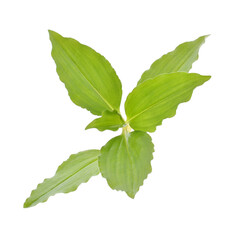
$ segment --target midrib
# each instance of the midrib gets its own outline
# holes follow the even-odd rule
[[[75,61],[69,52],[69,51],[66,50],[63,46],[63,45],[58,44],[59,48],[60,46],[62,50],[68,55],[70,60],[72,61],[79,71],[85,80],[87,80],[87,81],[91,87],[96,93],[105,103],[110,109],[111,111],[115,110],[108,102],[98,91],[89,80],[83,73],[80,68],[78,64]]]
[[[69,179],[75,175],[80,171],[84,169],[90,165],[91,164],[97,161],[97,157],[96,156],[95,160],[90,162],[78,170],[76,171],[72,174],[67,177],[54,186],[43,194],[34,200],[32,203],[34,203],[41,199],[42,198],[53,190],[57,188],[60,185],[65,182]],[[93,159],[95,158],[90,158]],[[54,177],[57,175],[53,176]]]
[[[134,189],[134,178],[133,180],[134,174],[133,176],[134,172],[134,167],[135,165],[132,158],[131,158],[128,145],[127,137],[130,137],[125,135],[127,134],[123,134],[123,136],[125,144],[128,157],[128,158],[130,161],[130,163],[132,171],[132,176],[131,178],[132,184],[131,184],[133,189],[132,190]]]
[[[156,105],[158,105],[165,101],[166,97],[164,98],[163,98],[159,101],[154,103],[142,111],[135,115],[129,119],[127,120],[127,124],[128,123],[132,120],[145,112],[149,110]],[[188,89],[186,90],[180,94],[181,96],[184,92],[184,94],[190,90]]]

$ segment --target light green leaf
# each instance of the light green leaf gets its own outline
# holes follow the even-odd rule
[[[109,185],[112,189],[121,190],[126,192],[129,197],[134,198],[144,180],[151,171],[151,166],[150,162],[153,158],[154,146],[151,141],[151,137],[147,133],[136,131],[129,133],[125,133],[110,140],[101,150],[101,154],[99,157],[99,166],[102,176],[106,178]]]
[[[72,101],[77,105],[88,110],[95,115],[102,115],[103,111],[107,110],[111,111],[116,110],[119,112],[120,103],[122,94],[121,83],[110,63],[101,55],[89,47],[80,43],[72,38],[65,38],[55,32],[49,30],[50,39],[52,44],[52,56],[57,66],[57,72],[61,80],[65,85]]]
[[[159,59],[154,62],[151,66],[149,70],[145,71],[141,77],[141,78],[138,83],[139,84],[143,82],[148,79],[153,78],[161,74],[167,73],[178,72],[189,72],[189,71],[192,67],[193,62],[195,62],[198,58],[198,53],[201,46],[205,41],[205,40],[208,35],[200,37],[194,41],[188,42],[186,42],[178,46],[175,50],[164,55]]]
[[[120,114],[115,111],[111,112],[109,111],[105,111],[104,113],[103,111],[102,117],[96,119],[91,122],[85,129],[96,128],[101,131],[108,130],[116,131],[117,130],[123,126],[125,122],[124,121]]]
[[[173,117],[176,113],[177,106],[181,103],[190,100],[193,91],[196,87],[201,85],[205,82],[210,79],[210,76],[202,76],[198,74],[192,73],[176,72],[178,73],[163,74],[156,77],[152,79],[147,80],[141,84],[136,87],[128,96],[125,103],[125,109],[127,117],[127,121],[134,130],[139,130],[143,131],[154,132],[157,126],[162,124],[163,119]]]
[[[24,202],[24,208],[26,208],[34,206],[41,202],[45,202],[49,197],[54,195],[58,193],[66,193],[71,192],[76,190],[80,184],[86,182],[93,176],[99,174],[98,161],[98,157],[101,151],[97,150],[89,150],[81,152],[71,155],[69,159],[61,164],[58,168],[56,173],[53,177],[49,179],[45,179],[43,183],[39,184],[35,190],[33,190],[29,198]]]

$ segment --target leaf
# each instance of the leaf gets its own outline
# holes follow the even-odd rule
[[[101,131],[108,130],[116,131],[117,130],[123,126],[125,122],[124,121],[120,114],[115,111],[111,112],[109,111],[105,111],[104,113],[103,111],[102,117],[96,119],[91,122],[86,128],[87,129],[96,128]]]
[[[52,55],[57,67],[57,72],[61,80],[65,85],[72,101],[77,105],[88,110],[95,115],[102,115],[103,111],[107,110],[111,111],[116,110],[119,112],[122,92],[121,83],[110,63],[101,55],[89,47],[79,43],[79,42],[71,38],[65,38],[53,31],[49,31],[50,38],[52,45]]]
[[[196,87],[201,85],[205,82],[210,79],[210,76],[202,76],[198,74],[192,73],[177,72],[177,73],[164,74],[160,75],[152,79],[147,80],[141,84],[136,87],[128,96],[125,103],[125,109],[127,117],[127,121],[134,130],[146,131],[150,132],[154,132],[157,126],[162,124],[163,119],[173,117],[176,113],[177,106],[181,103],[190,100],[193,91]]]
[[[43,183],[39,184],[35,190],[33,190],[29,198],[24,202],[24,208],[26,208],[34,206],[41,202],[45,202],[49,197],[54,195],[58,193],[66,193],[71,192],[76,190],[80,184],[86,182],[93,176],[99,174],[98,161],[97,162],[100,151],[98,150],[88,150],[86,151],[80,152],[76,154],[71,155],[68,160],[62,163],[58,168],[55,175],[49,179],[45,179]]]
[[[206,37],[209,37],[207,36],[209,35],[200,37],[194,41],[184,43],[179,45],[175,50],[164,55],[159,59],[154,62],[151,66],[149,70],[145,71],[141,77],[141,78],[138,83],[139,84],[143,82],[148,79],[153,78],[161,74],[167,73],[178,72],[189,72],[189,71],[192,67],[193,62],[195,62],[198,58],[198,53],[201,46],[205,41]]]
[[[99,157],[99,166],[102,176],[105,177],[110,187],[113,189],[125,191],[129,197],[134,198],[144,180],[151,171],[151,166],[150,162],[153,158],[152,154],[154,151],[154,146],[151,141],[151,137],[147,133],[135,131],[134,132],[123,134],[112,139],[101,149],[101,154]]]

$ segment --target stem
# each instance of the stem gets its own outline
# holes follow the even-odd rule
[[[122,129],[122,135],[123,133],[126,137],[131,131],[131,128],[129,124],[126,124]]]

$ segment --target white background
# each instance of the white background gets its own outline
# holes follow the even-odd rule
[[[45,239],[89,239],[118,240],[122,239],[199,240],[220,239],[236,240],[236,155],[235,151],[236,129],[235,105],[236,101],[235,57],[236,51],[235,12],[234,1],[201,0],[157,1],[107,1],[103,0],[95,1],[48,1],[16,1],[5,0],[0,3],[0,139],[0,190],[0,239],[6,240],[19,239]],[[200,59],[193,66],[192,72],[211,75],[213,79],[196,89],[190,102],[180,105],[174,118],[165,120],[155,133],[151,134],[155,147],[153,170],[136,196],[135,200],[129,199],[125,193],[111,190],[101,176],[94,177],[86,184],[82,184],[77,191],[69,194],[59,194],[51,198],[47,202],[28,209],[23,209],[23,203],[33,188],[46,177],[51,177],[58,166],[72,154],[86,149],[99,148],[120,132],[102,132],[95,130],[84,131],[85,125],[95,118],[90,113],[73,104],[69,98],[66,90],[56,74],[55,65],[50,55],[51,47],[48,36],[48,29],[54,30],[67,37],[72,37],[100,52],[111,62],[123,84],[123,101],[136,84],[144,70],[148,69],[151,63],[162,55],[172,50],[180,43],[193,40],[202,35],[211,34],[200,51]]]

